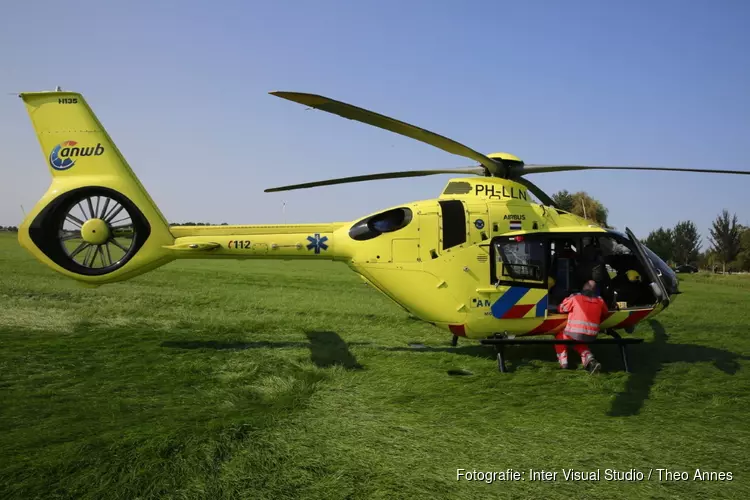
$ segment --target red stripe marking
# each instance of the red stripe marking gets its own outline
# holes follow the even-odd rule
[[[450,332],[457,336],[466,336],[465,330],[465,326],[463,324],[459,325],[451,325],[453,324],[449,325],[448,324]]]
[[[526,304],[522,305],[514,305],[503,315],[501,319],[517,319],[521,318],[533,308],[537,304]]]
[[[650,308],[645,310],[631,311],[628,317],[614,327],[615,328],[625,328],[633,326],[648,315],[652,311]]]
[[[560,318],[548,319],[544,320],[541,325],[530,331],[529,334],[538,334],[551,333],[555,332],[558,328],[562,327],[567,321],[567,317]]]

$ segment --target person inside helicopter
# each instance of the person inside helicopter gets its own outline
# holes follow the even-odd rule
[[[645,278],[647,272],[637,256],[630,247],[612,237],[602,236],[595,239],[591,242],[595,248],[586,251],[588,260],[587,269],[590,273],[590,279],[594,279],[600,287],[601,295],[611,309],[619,309],[621,303],[626,307],[641,307],[653,305],[655,297]],[[585,275],[579,278],[584,279]]]
[[[576,283],[578,289],[582,289],[584,284],[591,280],[596,283],[596,291],[597,295],[602,296],[608,304],[611,302],[610,291],[610,277],[607,271],[606,264],[601,247],[595,246],[593,238],[583,247],[577,264],[576,275]]]
[[[634,269],[622,268],[618,270],[617,274],[612,281],[612,286],[615,291],[618,302],[631,303],[631,304],[648,302],[652,300],[650,294],[646,294],[647,291],[643,285],[643,280],[641,274]]]
[[[612,311],[618,309],[625,303],[629,307],[647,306],[653,303],[653,293],[643,278],[645,271],[636,256],[629,247],[610,236],[584,236],[580,238],[570,237],[552,240],[549,271],[548,290],[548,307],[552,310],[568,295],[581,291],[583,284],[592,279],[597,283],[596,291],[605,301]]]
[[[595,292],[603,298],[610,310],[653,306],[655,302],[654,293],[647,278],[648,272],[639,258],[627,241],[612,235],[551,235],[545,245],[544,240],[514,241],[497,241],[496,248],[498,264],[493,279],[524,283],[544,280],[546,282],[548,311],[555,312],[557,307],[567,296],[581,291],[584,283],[592,279],[596,284]]]
[[[577,255],[574,242],[569,238],[553,241],[553,249],[549,275],[551,279],[549,282],[549,303],[550,307],[556,307],[568,294],[573,285],[572,281],[575,273],[575,264],[577,259]]]

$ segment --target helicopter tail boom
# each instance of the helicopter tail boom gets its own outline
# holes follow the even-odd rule
[[[22,93],[18,96],[23,100],[43,152],[52,180],[47,192],[28,214],[19,229],[19,242],[39,260],[60,273],[86,283],[95,285],[127,279],[157,267],[173,259],[173,253],[166,248],[175,243],[167,222],[81,94],[70,92],[55,91]]]
[[[176,238],[174,244],[167,249],[177,252],[176,257],[187,258],[220,258],[245,259],[262,258],[291,260],[300,259],[345,260],[349,256],[334,251],[335,231],[344,225],[342,222],[329,224],[307,224],[212,226],[174,226],[169,229]]]

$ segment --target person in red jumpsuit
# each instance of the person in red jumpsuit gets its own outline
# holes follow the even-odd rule
[[[569,339],[578,340],[595,339],[599,332],[601,322],[609,311],[604,299],[596,295],[596,282],[589,280],[583,285],[582,293],[571,295],[564,299],[558,308],[561,313],[569,313],[565,329],[554,337],[558,340]],[[601,369],[601,365],[594,357],[586,344],[574,344],[573,346],[580,356],[585,369],[591,374],[597,373]],[[563,344],[555,344],[555,348],[561,368],[568,369],[567,345]]]

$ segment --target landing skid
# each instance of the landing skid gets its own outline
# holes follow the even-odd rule
[[[622,338],[614,329],[609,329],[604,332],[613,338],[597,338],[593,340],[580,341],[576,340],[536,339],[515,338],[506,334],[497,334],[491,338],[481,340],[481,343],[487,345],[494,345],[496,350],[498,370],[503,373],[507,372],[504,349],[506,345],[539,344],[563,344],[567,345],[580,344],[617,344],[620,348],[621,355],[623,362],[625,372],[631,373],[627,348],[627,344],[635,344],[642,343],[645,339],[637,338]],[[457,341],[455,335],[453,340]]]

